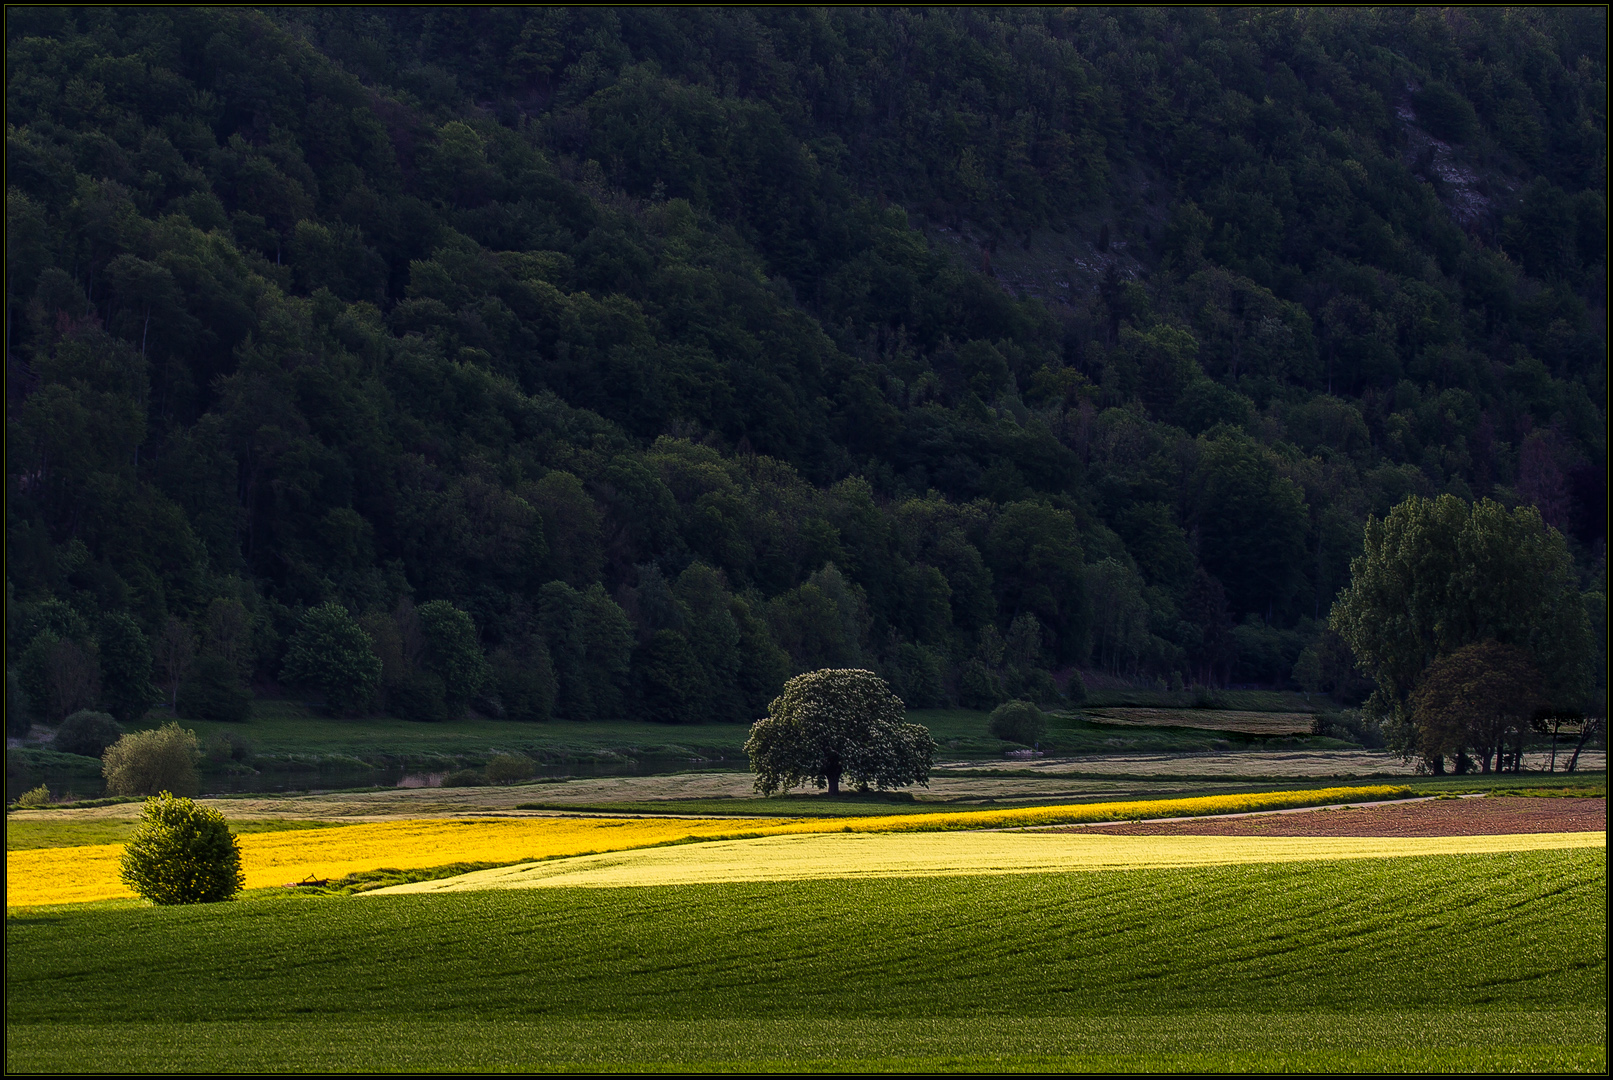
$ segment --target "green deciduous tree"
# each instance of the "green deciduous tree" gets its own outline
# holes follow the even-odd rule
[[[598,583],[581,592],[562,581],[549,581],[538,591],[538,624],[551,652],[558,688],[555,714],[569,720],[619,719],[623,714],[624,694],[630,672],[633,644],[633,627],[624,610],[606,595]]]
[[[1488,498],[1472,505],[1448,494],[1432,500],[1411,495],[1381,520],[1368,518],[1362,555],[1351,561],[1352,580],[1333,608],[1329,623],[1354,651],[1358,666],[1378,684],[1364,708],[1382,722],[1393,747],[1409,755],[1425,749],[1409,702],[1424,674],[1437,659],[1489,639],[1524,650],[1542,677],[1546,703],[1580,709],[1594,684],[1590,672],[1596,650],[1571,557],[1561,533],[1546,527],[1534,507],[1509,510]]]
[[[120,612],[106,616],[101,623],[99,641],[102,700],[115,719],[124,722],[140,719],[150,705],[161,699],[152,683],[152,658],[149,642],[139,626],[128,614]]]
[[[419,606],[418,614],[424,646],[422,661],[425,669],[442,680],[446,704],[451,718],[458,718],[486,685],[490,674],[487,661],[478,642],[475,624],[469,615],[446,601],[438,600]]]
[[[826,669],[793,677],[769,708],[769,715],[753,724],[746,747],[756,779],[755,788],[764,796],[808,782],[837,795],[843,778],[864,791],[871,785],[881,790],[916,783],[927,784],[936,744],[926,728],[906,722],[903,703],[876,674],[865,670]]]
[[[123,729],[109,713],[86,710],[82,710],[66,718],[56,732],[51,744],[51,748],[60,752],[99,758],[108,747],[116,743],[123,736]]]
[[[534,635],[525,635],[496,651],[490,659],[490,677],[505,716],[509,719],[527,721],[546,721],[552,718],[557,690],[556,678],[551,657],[542,639]]]
[[[175,707],[178,714],[184,718],[225,722],[244,722],[250,718],[253,698],[252,692],[242,684],[235,666],[222,656],[208,655],[195,662],[177,691]]]
[[[1503,770],[1509,748],[1514,772],[1520,769],[1522,741],[1541,699],[1540,676],[1525,650],[1490,640],[1463,647],[1431,663],[1410,700],[1412,718],[1417,727],[1422,753],[1431,763],[1472,748],[1484,773]]]
[[[59,721],[75,711],[95,705],[99,694],[100,677],[98,659],[89,644],[61,637],[48,629],[39,632],[20,657],[20,683],[36,716],[51,721]]]
[[[151,795],[164,791],[194,796],[200,788],[196,768],[201,756],[195,732],[181,729],[176,722],[170,722],[157,729],[127,734],[105,750],[102,759],[102,769],[108,795]]]
[[[1194,478],[1196,521],[1200,536],[1200,556],[1206,569],[1221,581],[1235,613],[1254,613],[1262,616],[1285,615],[1303,583],[1303,562],[1308,513],[1301,489],[1278,473],[1271,455],[1248,437],[1221,429],[1201,441],[1202,451]]]
[[[1086,620],[1082,571],[1083,551],[1074,517],[1068,511],[1035,502],[1024,501],[1007,504],[990,528],[985,553],[999,593],[999,609],[1007,617],[1027,611],[1034,613],[1050,632],[1052,653],[1061,661],[1072,661],[1084,654],[1089,638]]]
[[[154,666],[160,689],[170,705],[176,704],[179,688],[188,674],[195,658],[196,646],[195,634],[189,623],[169,615],[154,642]]]
[[[489,761],[485,770],[488,781],[493,784],[503,784],[531,778],[536,770],[536,764],[532,759],[522,754],[501,753],[493,756]]]
[[[16,673],[8,668],[6,672],[5,725],[7,736],[19,738],[27,734],[31,727],[30,707],[27,696]]]
[[[238,843],[221,812],[164,791],[144,804],[141,821],[126,843],[120,866],[120,877],[131,889],[158,905],[218,902],[231,898],[244,884]]]
[[[684,635],[700,669],[701,680],[698,708],[708,719],[739,722],[754,719],[746,714],[737,676],[744,662],[740,654],[741,633],[731,611],[732,600],[721,572],[699,562],[689,565],[679,576],[673,590],[685,613]]]
[[[999,705],[991,714],[988,720],[988,731],[997,738],[1030,746],[1035,745],[1045,733],[1047,725],[1046,717],[1031,701],[1015,700]]]
[[[632,664],[634,674],[636,702],[646,719],[666,723],[690,723],[709,718],[701,706],[709,697],[704,671],[685,635],[675,630],[665,629],[656,631],[635,649]]]
[[[282,678],[290,683],[310,686],[322,692],[330,708],[345,712],[363,709],[371,702],[381,677],[382,668],[369,637],[341,604],[330,602],[307,611],[289,643]]]

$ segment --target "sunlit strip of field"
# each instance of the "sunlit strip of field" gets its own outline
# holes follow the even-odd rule
[[[1170,799],[1136,800],[1072,805],[1010,808],[975,811],[801,821],[778,826],[769,833],[786,834],[832,831],[847,832],[922,832],[1011,828],[1180,816],[1218,815],[1352,802],[1392,799],[1410,794],[1411,789],[1403,785],[1375,785],[1301,790],[1231,794]]]
[[[1183,867],[1606,847],[1604,833],[1570,833],[1410,838],[1334,837],[1125,836],[983,832],[921,833],[773,837],[617,853],[478,871],[456,877],[389,887],[365,895],[554,887],[609,887],[846,878],[959,876]]]
[[[449,819],[374,823],[303,832],[249,834],[239,836],[246,889],[274,886],[309,878],[330,879],[381,867],[407,869],[467,862],[511,862],[644,847],[681,840],[740,834],[779,824],[776,819],[660,819],[526,818],[518,819]],[[7,852],[7,906],[15,907],[82,902],[134,896],[118,879],[122,844]]]
[[[1403,786],[1380,785],[933,814],[804,820],[756,819],[632,819],[570,818],[444,819],[372,823],[306,831],[240,835],[246,888],[261,888],[309,878],[330,879],[379,868],[414,869],[468,862],[514,863],[725,837],[854,832],[868,833],[990,829],[1142,818],[1232,813],[1395,797],[1408,791]],[[7,907],[85,902],[133,896],[119,879],[120,844],[7,852]]]

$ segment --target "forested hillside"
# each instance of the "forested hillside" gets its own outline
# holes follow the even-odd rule
[[[1420,10],[141,8],[11,8],[7,9],[7,695],[46,719],[101,701],[125,716],[201,677],[272,693],[303,669],[286,656],[306,612],[334,602],[365,633],[382,672],[371,707],[429,719],[469,704],[490,716],[753,720],[791,673],[826,666],[875,667],[912,706],[1055,697],[1075,669],[1170,682],[1257,683],[1362,695],[1339,640],[1321,629],[1367,521],[1413,493],[1530,504],[1568,537],[1588,593],[1606,593],[1606,12],[1603,8]]]

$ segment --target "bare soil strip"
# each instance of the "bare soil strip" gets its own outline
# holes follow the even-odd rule
[[[1438,799],[1364,807],[1330,808],[1307,812],[1287,812],[1168,822],[1142,822],[1081,826],[1079,831],[1120,835],[1277,836],[1302,837],[1428,837],[1506,835],[1607,831],[1606,798],[1546,798],[1491,796],[1482,798]]]

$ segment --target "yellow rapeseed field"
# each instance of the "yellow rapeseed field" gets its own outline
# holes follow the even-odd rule
[[[1407,791],[1403,786],[1371,786],[1160,800],[830,819],[630,819],[553,817],[410,820],[239,836],[247,889],[274,886],[308,878],[331,879],[378,868],[417,869],[467,862],[514,863],[657,846],[684,840],[817,833],[921,832],[1017,828],[1056,824],[1231,813],[1327,803],[1390,798]],[[7,907],[83,902],[132,896],[117,876],[122,844],[7,852]]]
[[[416,869],[465,862],[515,862],[658,845],[687,838],[731,836],[778,826],[779,821],[576,818],[406,820],[309,830],[246,834],[239,837],[246,889],[280,885],[308,878],[331,879],[378,868]],[[7,907],[83,902],[135,895],[118,880],[122,844],[7,852]]]

